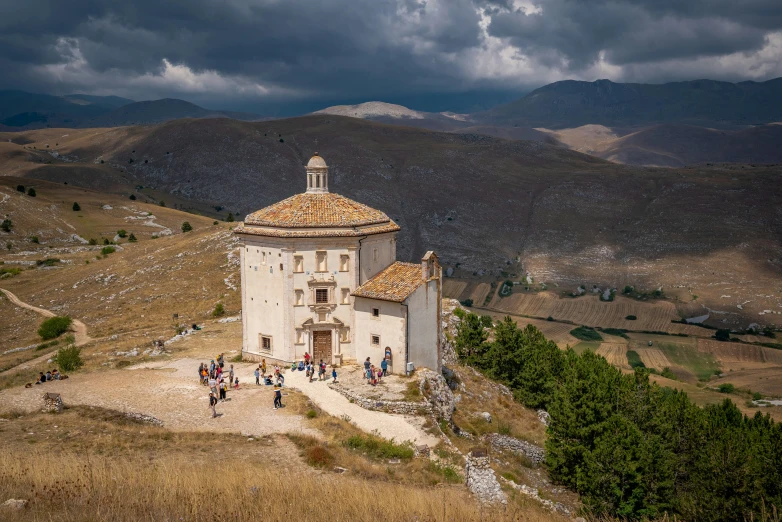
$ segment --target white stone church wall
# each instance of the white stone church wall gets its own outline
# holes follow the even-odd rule
[[[379,367],[381,361],[384,356],[386,347],[390,347],[392,351],[392,365],[390,369],[393,373],[403,374],[405,370],[405,357],[406,345],[405,341],[406,329],[406,310],[404,306],[398,303],[371,299],[360,297],[355,297],[355,305],[356,331],[355,339],[356,359],[360,365],[369,356],[372,363]],[[380,343],[377,347],[371,344],[372,335],[380,335]],[[372,308],[380,308],[380,317],[373,317]]]
[[[440,369],[440,359],[438,346],[439,340],[439,327],[440,323],[439,310],[441,299],[438,280],[432,280],[419,287],[406,301],[409,307],[409,361],[414,363],[416,368],[423,367],[430,368],[438,373]]]
[[[285,304],[283,288],[284,274],[279,267],[283,263],[282,250],[278,247],[273,247],[254,241],[246,241],[243,256],[243,312],[245,320],[246,351],[268,355],[281,359],[285,359],[284,326],[284,314]],[[261,335],[270,337],[272,342],[271,354],[264,352],[261,346]]]

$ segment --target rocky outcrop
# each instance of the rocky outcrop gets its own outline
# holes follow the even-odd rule
[[[468,488],[481,502],[492,503],[507,503],[507,499],[495,475],[494,471],[490,466],[490,459],[484,450],[478,449],[474,449],[465,457],[466,463],[465,469],[466,485]]]
[[[420,390],[423,396],[426,397],[431,407],[432,412],[438,420],[444,420],[450,424],[455,406],[455,402],[453,394],[446,380],[443,375],[427,369],[421,370]]]
[[[62,411],[63,407],[63,402],[60,393],[52,393],[47,392],[43,396],[44,405],[41,412],[48,413],[58,413]]]
[[[456,334],[456,329],[461,319],[452,312],[456,309],[460,307],[459,302],[454,299],[442,299],[442,314],[441,318],[442,324],[440,344],[441,342],[441,357],[443,366],[456,363],[458,359],[452,340]]]
[[[501,476],[500,480],[512,487],[523,494],[536,500],[549,510],[559,512],[566,515],[571,515],[571,511],[563,504],[546,499],[540,497],[538,490],[523,484],[518,484]]]
[[[507,450],[522,455],[537,465],[541,464],[545,458],[545,453],[544,449],[531,443],[508,436],[495,433],[492,433],[485,436],[485,439],[495,451],[500,451]]]

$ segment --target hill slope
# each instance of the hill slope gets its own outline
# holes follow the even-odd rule
[[[560,129],[592,124],[611,126],[639,126],[654,123],[689,123],[699,125],[742,125],[782,121],[782,78],[761,82],[732,83],[707,80],[669,83],[660,85],[646,84],[616,83],[606,80],[587,82],[570,80],[557,82],[539,88],[518,100],[473,116],[475,120],[489,124],[502,125],[519,125]]]
[[[305,190],[304,164],[316,149],[330,165],[330,189],[386,212],[402,226],[397,253],[402,260],[417,260],[427,249],[434,249],[459,277],[500,277],[528,272],[536,279],[572,292],[579,284],[631,285],[650,290],[664,285],[670,295],[681,290],[683,303],[692,301],[688,291],[701,296],[688,312],[694,314],[702,305],[725,313],[714,320],[755,322],[777,320],[777,315],[756,315],[766,309],[781,310],[782,296],[777,291],[782,270],[782,218],[777,206],[782,197],[778,168],[704,167],[693,169],[659,169],[626,167],[541,142],[511,141],[472,134],[439,133],[328,114],[265,122],[245,122],[223,119],[179,120],[152,127],[85,131],[72,142],[60,142],[59,157],[47,166],[29,162],[17,175],[99,187],[101,177],[110,176],[104,190],[134,191],[134,185],[142,185],[144,197],[175,201],[183,208],[218,209],[222,218],[230,211],[240,216]],[[34,140],[42,131],[1,135],[0,140]],[[4,144],[23,154],[44,143],[33,141],[26,145]],[[748,281],[726,293],[713,282]],[[753,301],[727,310],[723,292],[738,304]],[[101,157],[106,165],[94,164]]]

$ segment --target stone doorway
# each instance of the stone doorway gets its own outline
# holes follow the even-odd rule
[[[331,364],[332,354],[332,334],[331,330],[320,330],[313,332],[313,360],[317,365],[321,359],[328,364]]]

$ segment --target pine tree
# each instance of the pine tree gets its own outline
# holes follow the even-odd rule
[[[79,211],[81,210],[80,205],[76,202],[74,202],[72,208],[73,211]]]

